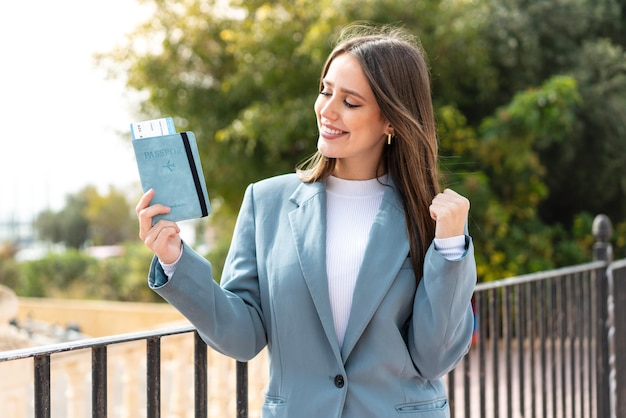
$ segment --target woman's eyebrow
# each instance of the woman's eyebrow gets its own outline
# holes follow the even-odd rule
[[[341,92],[355,96],[365,101],[366,100],[362,95],[357,92],[353,90],[344,88],[340,88]],[[323,84],[324,84],[332,88],[334,87],[334,83],[331,82],[325,79],[323,79]]]

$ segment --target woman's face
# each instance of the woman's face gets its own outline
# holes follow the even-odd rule
[[[322,82],[322,89],[314,105],[319,130],[318,149],[323,156],[337,159],[333,175],[346,179],[369,179],[375,177],[387,136],[392,130],[382,114],[359,62],[351,54],[343,53],[332,61]]]

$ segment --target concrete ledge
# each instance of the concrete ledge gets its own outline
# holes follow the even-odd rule
[[[44,298],[18,298],[19,302],[17,316],[18,323],[22,325],[29,320],[43,321],[55,325],[63,326],[74,325],[78,326],[81,332],[93,337],[100,337],[161,327],[168,324],[180,322],[188,322],[179,312],[170,305],[165,303],[143,303],[91,300],[53,299]]]

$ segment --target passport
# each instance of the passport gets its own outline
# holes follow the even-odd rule
[[[158,215],[153,218],[153,225],[161,219],[177,221],[206,217],[210,214],[211,209],[197,143],[194,133],[190,131],[176,133],[171,118],[163,118],[157,120],[141,122],[131,124],[132,143],[135,154],[141,185],[144,193],[150,189],[154,189],[154,195],[150,204],[160,203],[171,208],[171,213]]]

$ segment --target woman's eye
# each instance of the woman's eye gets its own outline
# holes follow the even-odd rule
[[[353,104],[351,103],[346,99],[344,99],[343,102],[346,107],[351,109],[360,107],[360,105]],[[330,97],[334,94],[333,93],[325,90],[321,90],[319,93],[321,96]]]

